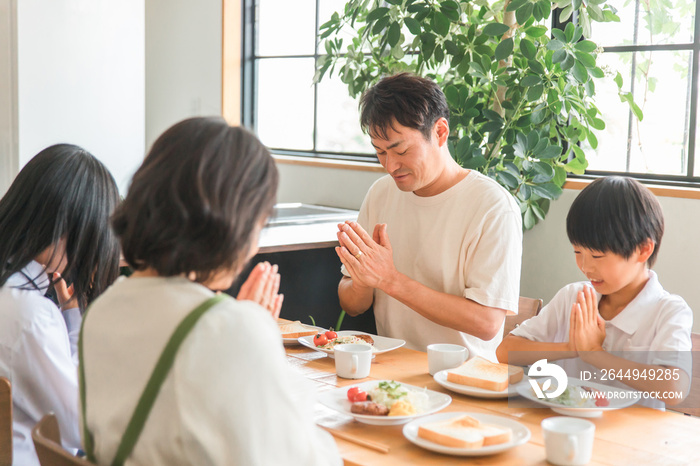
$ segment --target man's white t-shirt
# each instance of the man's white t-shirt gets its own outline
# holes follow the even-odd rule
[[[616,355],[642,363],[678,367],[684,370],[691,376],[689,358],[692,345],[691,334],[693,323],[693,313],[685,301],[679,296],[671,294],[663,289],[655,272],[649,270],[649,280],[636,297],[614,318],[605,322],[606,335],[603,344],[603,349]],[[573,305],[577,300],[578,293],[585,285],[590,286],[590,282],[577,282],[562,288],[537,316],[527,320],[512,331],[511,335],[525,338],[532,341],[560,343],[569,341],[570,314]],[[570,377],[578,378],[581,370],[595,370],[577,358],[559,362]],[[644,405],[656,408],[663,408],[663,402],[653,401]],[[603,296],[596,292],[597,300]]]
[[[449,189],[435,196],[423,197],[399,190],[390,175],[379,179],[370,189],[359,212],[358,223],[371,235],[376,224],[386,223],[395,266],[398,271],[434,290],[464,297],[486,306],[499,308],[517,313],[522,250],[521,213],[512,196],[495,181],[475,171],[470,171],[464,179]],[[408,347],[423,351],[431,343],[452,343],[466,346],[472,356],[477,354],[495,362],[495,350],[502,339],[501,331],[491,340],[485,341],[471,335],[434,323],[380,290],[374,290],[374,311],[379,335],[405,339]],[[349,277],[347,270],[343,267],[343,273]]]

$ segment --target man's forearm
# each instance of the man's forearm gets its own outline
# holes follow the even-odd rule
[[[402,274],[398,273],[384,282],[380,289],[421,315],[438,324],[473,335],[484,340],[490,340],[495,337],[500,330],[505,316],[505,310],[482,305],[466,298],[434,290]]]
[[[354,316],[361,314],[368,310],[373,302],[373,288],[359,286],[355,285],[350,277],[343,277],[340,282],[338,288],[339,301],[342,309],[349,315]]]

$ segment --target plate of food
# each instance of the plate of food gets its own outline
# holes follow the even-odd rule
[[[469,360],[457,368],[440,371],[434,375],[434,380],[440,385],[454,392],[480,398],[505,398],[518,395],[515,385],[523,379],[523,368],[516,366],[510,366],[506,364],[494,363],[478,356]]]
[[[373,347],[373,354],[379,354],[399,348],[405,344],[405,340],[379,336],[357,331],[346,330],[336,332],[336,337],[330,339],[324,334],[320,334],[305,336],[298,338],[299,343],[312,349],[325,353],[332,358],[334,352],[333,348],[337,345],[350,343],[365,344]]]
[[[403,427],[403,435],[411,442],[423,448],[440,453],[461,456],[482,456],[495,454],[526,443],[532,437],[529,429],[517,421],[502,416],[479,413],[450,412],[436,414],[412,421]]]
[[[628,407],[639,401],[640,392],[633,390],[613,387],[569,377],[566,389],[562,394],[554,398],[538,398],[529,381],[524,381],[517,385],[516,389],[520,395],[525,398],[550,408],[557,413],[569,416],[591,418],[600,417],[604,411],[614,410]],[[556,380],[554,386],[550,387],[550,391],[556,389]]]
[[[434,413],[441,410],[450,404],[452,400],[449,395],[418,387],[389,380],[371,381],[327,391],[320,393],[319,400],[323,405],[340,412],[351,416],[359,422],[375,425],[400,425],[420,417]]]
[[[315,326],[304,324],[299,321],[289,321],[285,322],[278,322],[280,332],[282,336],[282,340],[285,345],[299,344],[298,338],[306,336],[313,336],[319,333],[325,333],[324,329]]]

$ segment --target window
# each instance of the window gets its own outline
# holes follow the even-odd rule
[[[617,85],[612,79],[595,81],[597,92],[596,103],[604,116],[607,128],[597,133],[597,148],[584,147],[589,161],[588,173],[595,175],[621,173],[669,184],[696,185],[700,182],[700,164],[695,163],[696,147],[700,147],[697,114],[699,95],[700,28],[697,0],[621,0],[612,3],[618,8],[619,23],[593,23],[592,39],[605,48],[598,60],[614,77],[618,71],[625,92],[631,92],[645,117],[639,122],[629,106],[620,102]],[[262,141],[278,154],[377,161],[368,139],[360,130],[357,102],[349,97],[346,86],[335,76],[316,85],[311,84],[317,58],[321,52],[316,39],[317,28],[346,4],[345,0],[244,0],[245,45],[244,60],[243,123],[256,130]]]
[[[316,33],[318,26],[330,18],[333,12],[343,8],[346,0],[245,0],[243,122],[246,126],[254,128],[263,143],[270,147],[273,153],[371,161],[377,160],[369,140],[360,129],[357,102],[349,97],[346,86],[335,76],[316,85],[312,85],[316,60],[319,54]]]
[[[603,114],[607,127],[598,133],[599,144],[596,150],[585,148],[589,162],[588,171],[594,174],[627,173],[640,178],[660,180],[669,183],[700,183],[700,169],[694,161],[699,146],[697,121],[700,44],[697,4],[695,0],[666,0],[662,1],[626,0],[616,3],[620,23],[593,23],[592,39],[605,50],[598,58],[599,64],[620,73],[618,79],[622,79],[624,91],[632,93],[635,101],[643,112],[643,119],[639,122],[628,105],[620,105],[616,84],[611,80],[597,81],[596,104]]]

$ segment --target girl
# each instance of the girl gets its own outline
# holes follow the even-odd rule
[[[107,223],[119,199],[116,185],[108,170],[94,157],[79,147],[66,144],[50,146],[38,154],[22,169],[0,202],[0,374],[9,377],[13,387],[13,443],[15,464],[39,465],[31,438],[31,430],[44,414],[53,411],[57,416],[65,446],[77,449],[80,445],[78,421],[77,339],[81,321],[81,310],[110,285],[118,275],[119,246]],[[52,286],[59,305],[44,296]],[[60,277],[66,277],[71,287]]]
[[[172,126],[155,143],[134,177],[129,192],[112,220],[127,262],[136,270],[129,278],[117,282],[92,306],[84,322],[81,339],[81,383],[85,448],[89,458],[101,464],[166,465],[263,465],[282,464],[329,465],[341,463],[331,436],[314,426],[312,388],[288,366],[275,320],[281,305],[277,272],[268,264],[258,265],[242,288],[237,300],[214,292],[227,289],[257,250],[258,235],[273,208],[279,176],[273,160],[260,141],[243,129],[229,126],[222,118],[193,118]]]

